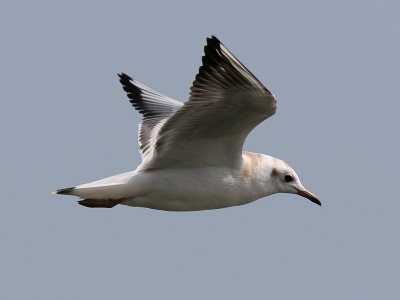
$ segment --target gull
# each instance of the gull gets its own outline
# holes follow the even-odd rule
[[[321,203],[315,195],[304,188],[296,172],[283,160],[267,155],[243,151],[243,145],[248,134],[261,122],[275,114],[277,106],[275,97],[215,36],[211,36],[206,42],[202,64],[191,88],[188,101],[184,103],[174,100],[155,91],[133,79],[124,73],[118,74],[121,83],[131,103],[142,115],[138,137],[142,161],[136,170],[69,188],[58,189],[54,194],[71,195],[80,197],[78,203],[87,207],[99,207],[110,208],[120,204],[169,211],[191,211],[215,209],[242,205],[276,193],[290,193],[302,196],[321,206]]]

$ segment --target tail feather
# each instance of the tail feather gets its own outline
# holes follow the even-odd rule
[[[52,193],[55,194],[70,195],[71,195],[72,191],[76,188],[75,187],[71,187],[69,188],[65,188],[59,189]]]

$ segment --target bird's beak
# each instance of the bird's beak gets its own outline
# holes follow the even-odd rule
[[[312,193],[304,189],[305,190],[297,190],[298,194],[299,195],[308,199],[314,203],[321,206],[321,203],[317,197]]]

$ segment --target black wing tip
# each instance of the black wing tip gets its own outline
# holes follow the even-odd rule
[[[127,94],[128,98],[129,98],[131,103],[134,103],[131,101],[138,102],[139,102],[138,99],[141,99],[141,89],[135,85],[134,81],[131,77],[126,74],[121,72],[117,74],[119,78],[119,80],[123,88],[123,89]]]
[[[216,36],[212,35],[211,36],[207,38],[207,42],[210,43],[214,43],[221,44],[220,40],[219,40]]]
[[[143,115],[143,117],[148,117],[155,116],[156,114],[150,111],[143,100],[142,94],[143,94],[142,88],[138,87],[136,82],[129,76],[124,73],[120,72],[122,73],[116,74],[119,76],[120,80],[119,80],[121,84],[123,89],[126,93],[130,103],[134,106],[133,107]]]
[[[70,195],[71,193],[75,188],[76,187],[71,187],[67,188],[64,188],[56,190],[53,194],[59,194],[66,195]]]
[[[130,76],[122,72],[121,73],[117,73],[117,74],[119,78],[120,83],[122,84],[126,84],[133,80]]]
[[[212,36],[207,38],[207,42],[204,48],[205,53],[207,53],[211,51],[220,50],[222,44],[220,40],[216,37],[213,34]]]
[[[224,60],[222,53],[221,46],[222,44],[218,38],[213,35],[212,35],[206,39],[206,44],[204,47],[204,54],[202,57],[202,66],[199,68],[202,69],[209,70],[210,67],[213,68],[218,66],[222,61],[220,60]],[[198,78],[196,75],[196,79],[199,79]],[[201,72],[199,70],[199,72],[197,75]]]

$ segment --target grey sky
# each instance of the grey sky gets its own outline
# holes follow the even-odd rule
[[[0,5],[1,56],[0,61],[0,111],[2,208],[0,212],[0,299],[395,299],[399,299],[400,265],[398,173],[400,148],[399,133],[400,7],[397,1],[244,1],[240,5],[229,1],[207,1],[182,4],[177,1],[142,2],[132,1],[3,1]],[[139,116],[129,104],[115,73],[123,71],[147,85],[171,97],[184,101],[200,64],[205,37],[215,34],[278,98],[278,113],[255,129],[246,142],[245,149],[281,157],[298,171],[304,185],[319,196],[324,206],[319,207],[300,197],[278,194],[245,206],[205,212],[171,213],[138,208],[90,209],[79,206],[75,198],[49,195],[51,191],[134,169],[140,160],[136,138]]]

